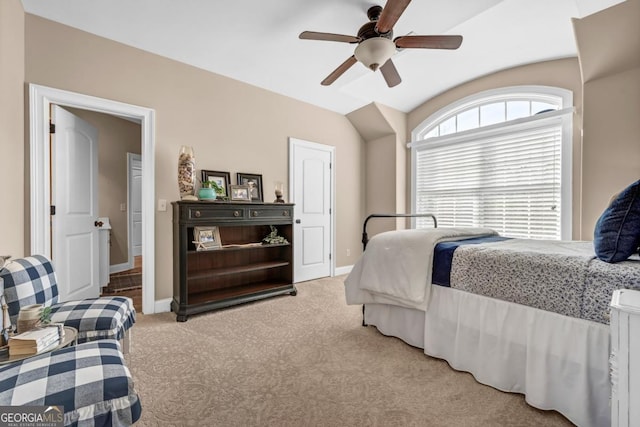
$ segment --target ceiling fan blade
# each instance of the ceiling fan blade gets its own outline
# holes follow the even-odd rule
[[[360,43],[360,38],[355,36],[336,34],[330,33],[307,31],[303,31],[299,36],[300,39],[316,40],[325,41],[331,41],[351,43]]]
[[[351,56],[339,66],[320,83],[325,86],[330,85],[345,72],[352,66],[357,62],[357,60],[354,55]]]
[[[398,72],[396,68],[391,59],[389,59],[384,65],[379,68],[387,84],[390,88],[398,85],[402,81]]]
[[[388,0],[381,13],[376,26],[376,32],[383,34],[392,30],[393,27],[404,11],[410,2],[412,0]]]
[[[456,49],[462,44],[463,37],[458,35],[423,36],[419,35],[415,36],[403,36],[397,37],[394,41],[397,48],[416,48],[439,49]]]

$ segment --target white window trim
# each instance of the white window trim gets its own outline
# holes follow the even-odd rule
[[[573,106],[573,93],[568,90],[560,88],[538,85],[522,85],[506,87],[479,92],[456,101],[442,108],[431,115],[418,125],[412,131],[412,141],[418,141],[422,139],[421,135],[426,133],[434,124],[445,120],[463,111],[476,105],[490,103],[494,101],[499,101],[523,99],[531,100],[535,99],[540,101],[555,103],[558,98],[562,99],[562,105],[564,109],[568,106]]]
[[[515,125],[522,128],[539,126],[543,120],[546,124],[548,120],[562,120],[561,171],[561,193],[562,207],[560,220],[561,228],[561,240],[572,240],[572,164],[573,142],[573,126],[572,121],[575,110],[573,106],[573,93],[569,90],[555,87],[534,85],[523,85],[506,87],[484,91],[458,100],[440,109],[428,117],[413,129],[411,142],[406,145],[411,151],[411,210],[414,214],[417,210],[415,193],[416,189],[416,149],[425,144],[448,144],[465,140],[480,135],[494,134],[498,135]],[[537,99],[544,101],[562,99],[562,109],[537,115],[508,121],[501,123],[424,140],[417,139],[424,134],[434,125],[476,104],[503,100],[522,98],[524,94],[529,100]],[[412,217],[411,224],[412,229],[416,227],[416,219]]]

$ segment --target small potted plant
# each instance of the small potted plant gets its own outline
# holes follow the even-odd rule
[[[51,307],[43,307],[40,313],[39,322],[40,326],[48,325],[51,321],[51,317],[52,313]]]
[[[201,182],[201,187],[198,193],[199,200],[214,200],[220,196],[224,195],[224,189],[214,181],[210,180]]]
[[[64,336],[64,324],[60,323],[53,323],[51,320],[52,315],[52,311],[51,307],[43,307],[40,313],[39,322],[38,320],[37,327],[57,326],[58,330],[60,339]]]

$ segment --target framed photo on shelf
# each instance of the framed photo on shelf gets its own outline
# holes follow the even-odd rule
[[[201,170],[201,180],[203,183],[207,181],[214,181],[216,184],[224,189],[224,194],[219,194],[219,196],[224,197],[229,197],[230,195],[229,191],[230,181],[230,173],[228,172],[221,171]]]
[[[194,243],[197,251],[209,250],[214,249],[221,248],[222,246],[220,238],[219,228],[216,225],[211,227],[194,227]]]
[[[230,185],[230,199],[233,201],[246,201],[250,202],[251,198],[250,189],[248,185]]]
[[[237,184],[241,185],[245,185],[249,187],[251,197],[251,201],[256,201],[263,202],[263,195],[262,174],[237,173]]]

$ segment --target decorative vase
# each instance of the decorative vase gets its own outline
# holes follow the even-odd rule
[[[204,187],[199,189],[198,194],[198,198],[202,200],[214,200],[217,198],[217,194],[213,188],[210,188]]]
[[[276,198],[273,203],[283,203],[285,202],[283,198],[283,183],[279,181],[278,180],[275,184],[275,194]]]
[[[186,146],[181,146],[178,161],[178,183],[181,200],[197,200],[195,193],[195,159],[192,147]]]

